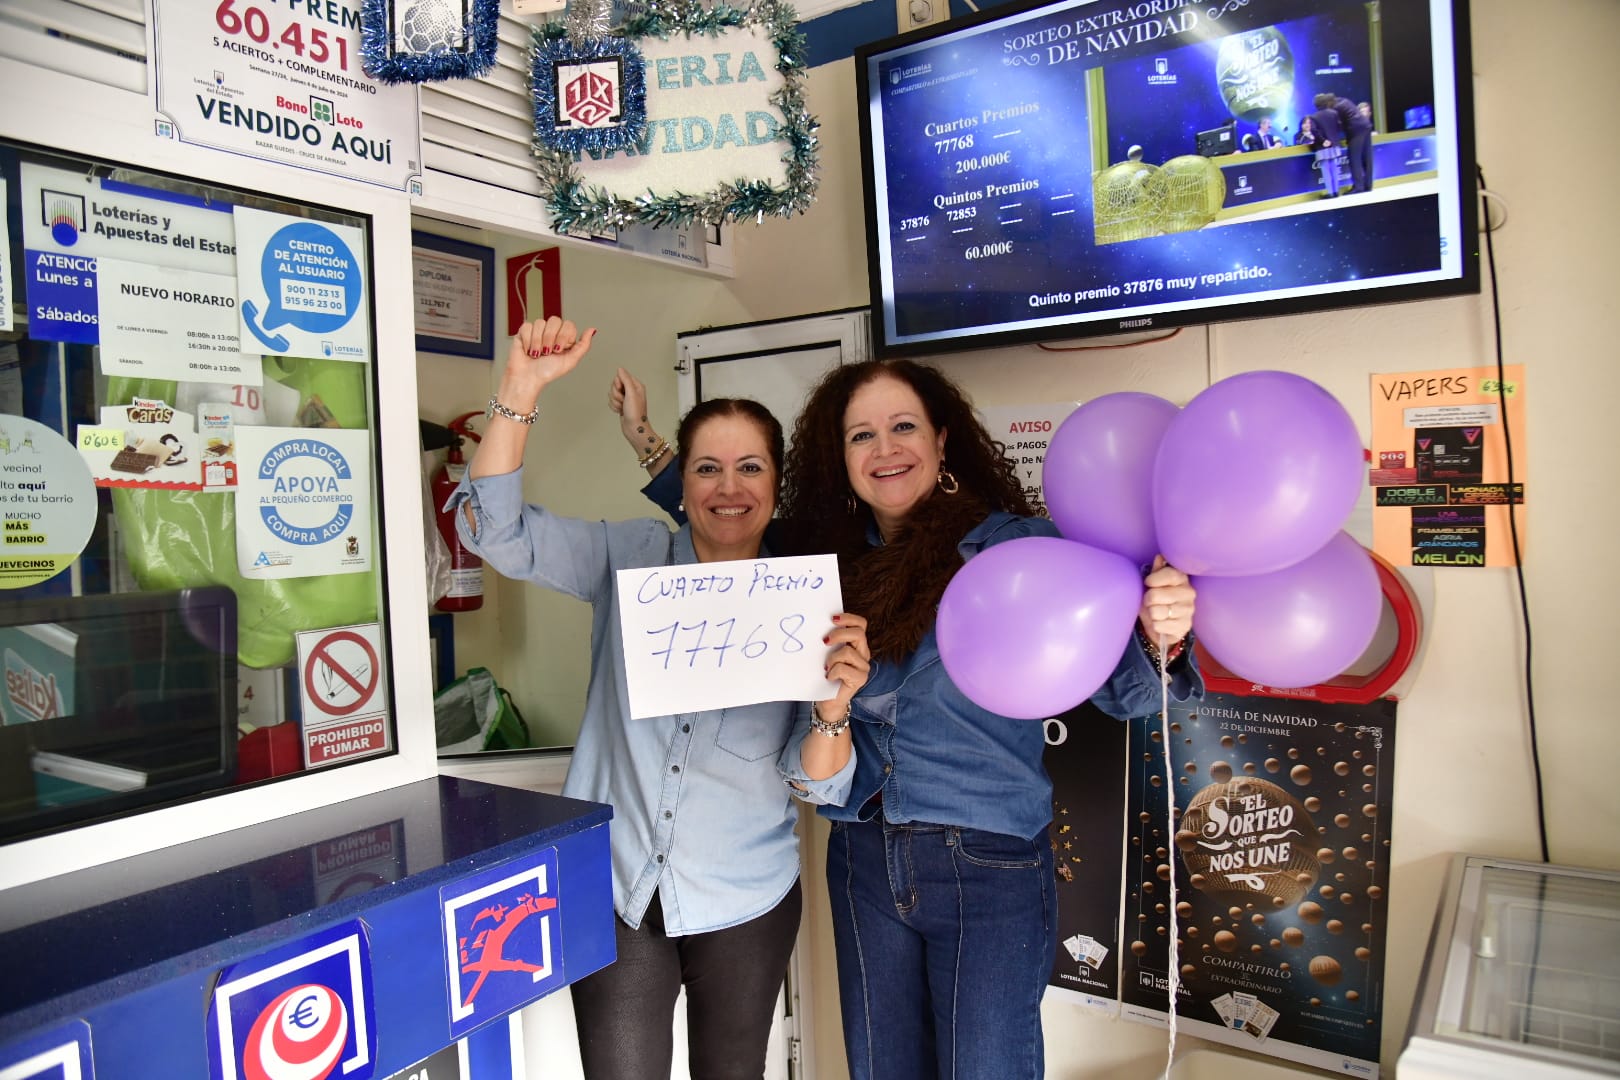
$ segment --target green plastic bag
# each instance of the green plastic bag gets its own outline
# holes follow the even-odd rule
[[[238,573],[235,537],[236,501],[235,492],[112,489],[114,512],[132,575],[143,590],[164,591],[219,583],[237,594],[238,620],[237,646],[239,663],[254,668],[278,668],[296,660],[296,632],[377,621],[378,591],[376,571],[303,578],[248,580]],[[263,361],[264,376],[298,392],[300,413],[328,417],[341,428],[367,428],[365,365],[348,361],[268,356]],[[117,377],[108,380],[107,405],[122,405],[140,396],[175,403],[179,384],[173,381]]]
[[[487,668],[477,667],[469,670],[467,675],[450,683],[437,693],[434,700],[437,748],[440,755],[471,753],[489,750],[522,749],[531,745],[526,723],[505,689],[500,687]]]

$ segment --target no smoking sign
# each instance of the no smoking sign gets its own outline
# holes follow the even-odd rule
[[[299,682],[303,713],[305,764],[312,767],[365,756],[388,748],[387,700],[381,691],[382,651],[380,625],[375,623],[300,632],[297,636]]]

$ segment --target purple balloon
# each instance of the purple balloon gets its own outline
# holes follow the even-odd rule
[[[1223,379],[1199,394],[1172,420],[1161,443],[1154,470],[1153,509],[1161,551],[1170,563],[1189,574],[1235,576],[1269,573],[1288,567],[1320,549],[1342,528],[1356,502],[1365,479],[1362,441],[1346,409],[1322,387],[1295,374],[1258,370]]]
[[[935,625],[941,659],[953,683],[972,701],[991,712],[1020,719],[1042,719],[1062,713],[1088,699],[1112,673],[1129,640],[1143,594],[1141,575],[1125,557],[1057,537],[1025,537],[988,548],[967,562],[954,576],[942,596]]]
[[[1291,688],[1314,685],[1340,675],[1367,651],[1377,630],[1384,605],[1376,567],[1364,547],[1342,531],[1317,552],[1293,566],[1268,574],[1244,577],[1205,577],[1192,579],[1197,595],[1193,625],[1200,642],[1220,664],[1242,679],[1272,687]]]
[[[1164,433],[1179,410],[1172,402],[1147,393],[1123,392],[1105,395],[1081,406],[1060,425],[1050,442],[1043,466],[1043,497],[1052,519],[1066,538],[1125,556],[1138,565],[1149,565],[1159,550],[1153,518],[1152,485],[1155,460]]]

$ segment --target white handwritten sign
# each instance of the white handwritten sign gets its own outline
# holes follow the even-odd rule
[[[825,678],[825,663],[832,650],[821,641],[834,627],[832,616],[843,611],[836,557],[828,555],[716,562],[622,570],[616,575],[632,719],[782,700],[824,700],[834,696],[838,687]]]

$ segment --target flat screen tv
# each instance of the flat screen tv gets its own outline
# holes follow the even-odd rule
[[[976,15],[863,47],[856,54],[874,334],[880,354],[899,355],[1132,331],[1478,291],[1478,268],[1467,17],[1465,0],[1016,0]],[[1371,135],[1361,139],[1351,110],[1370,116]],[[1339,145],[1318,149],[1311,133],[1340,136]],[[1371,184],[1352,186],[1370,168]]]

